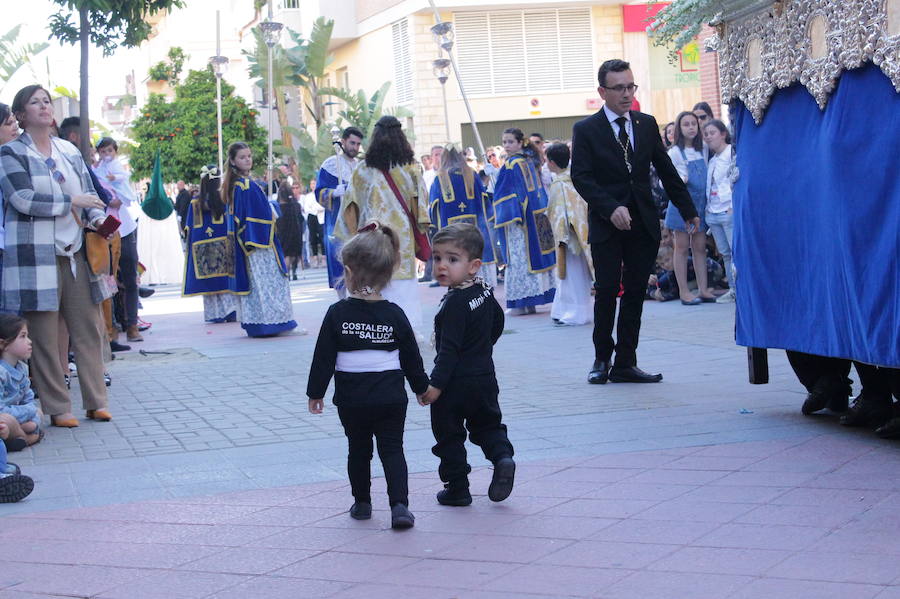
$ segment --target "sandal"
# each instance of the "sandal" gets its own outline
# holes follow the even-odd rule
[[[4,440],[4,443],[8,452],[18,452],[24,450],[27,446],[27,442],[25,438],[19,437]]]

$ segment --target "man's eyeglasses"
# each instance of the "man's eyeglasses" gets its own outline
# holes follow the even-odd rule
[[[621,93],[626,92],[633,93],[637,90],[639,86],[635,84],[631,84],[627,85],[618,85],[610,87],[604,86],[600,86],[607,90],[616,92],[617,93]]]
[[[61,184],[65,182],[66,180],[64,176],[57,168],[56,161],[51,157],[45,158],[45,163],[50,170],[52,176],[57,182]]]

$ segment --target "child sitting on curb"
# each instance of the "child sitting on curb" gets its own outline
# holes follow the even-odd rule
[[[2,355],[0,362],[0,422],[6,425],[7,432],[4,441],[7,451],[19,451],[38,442],[43,436],[41,429],[42,414],[30,385],[27,362],[32,353],[32,343],[28,335],[27,321],[23,318],[14,314],[4,313],[0,315],[0,351]]]

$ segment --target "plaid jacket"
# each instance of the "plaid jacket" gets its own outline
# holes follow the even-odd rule
[[[50,170],[28,134],[24,132],[19,138],[0,147],[0,187],[4,198],[6,245],[3,259],[2,294],[0,304],[6,310],[19,312],[38,311],[58,311],[59,305],[55,240],[55,217],[66,214],[71,208],[71,196],[63,193],[58,183],[53,180]],[[85,164],[78,150],[69,142],[51,137],[54,146],[63,159],[69,161],[73,171],[80,174],[84,193],[96,194]],[[95,304],[103,300],[103,292],[97,277],[91,277],[91,295]],[[101,209],[82,210],[81,221],[87,223],[105,217]]]

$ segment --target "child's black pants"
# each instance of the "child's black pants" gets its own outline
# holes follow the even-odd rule
[[[356,501],[371,503],[371,460],[373,456],[373,435],[377,443],[378,453],[384,469],[389,500],[391,507],[399,503],[408,505],[408,476],[407,465],[403,451],[403,436],[407,407],[407,403],[353,407],[338,407],[338,414],[348,440],[349,447],[347,468],[353,496]]]
[[[501,421],[501,412],[498,402],[499,389],[494,374],[475,376],[469,376],[453,379],[435,403],[431,404],[431,423],[436,442],[431,451],[440,458],[439,475],[441,480],[457,486],[468,486],[467,476],[471,470],[464,445],[467,430],[471,441],[482,449],[486,458],[492,462],[504,457],[512,457],[514,451],[507,435],[507,428]]]

